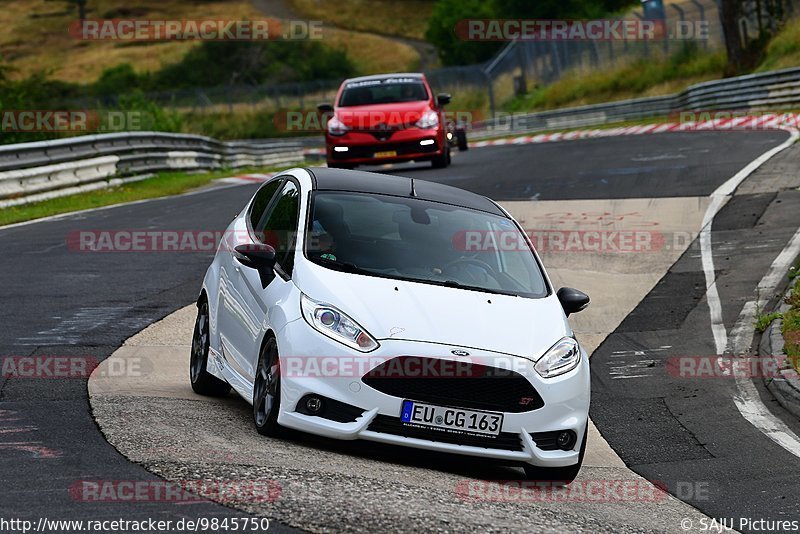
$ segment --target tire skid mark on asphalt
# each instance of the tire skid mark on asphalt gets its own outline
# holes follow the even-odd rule
[[[22,452],[27,454],[36,459],[48,459],[61,457],[63,453],[45,446],[40,441],[17,441],[15,442],[0,442],[0,450]],[[0,410],[0,435],[20,434],[38,431],[38,427],[33,426],[19,425],[14,423],[22,422],[21,418],[14,416],[18,413],[13,410]]]

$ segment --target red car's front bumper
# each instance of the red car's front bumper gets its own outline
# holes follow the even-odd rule
[[[340,136],[334,136],[326,133],[326,155],[328,163],[355,164],[370,164],[393,163],[415,160],[420,161],[429,160],[444,153],[447,146],[443,131],[436,129],[429,129],[425,130],[413,128],[389,132],[381,131],[372,132],[364,131],[350,131]]]

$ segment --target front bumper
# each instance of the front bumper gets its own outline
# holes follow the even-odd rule
[[[368,354],[358,353],[318,333],[301,320],[291,322],[279,335],[278,344],[282,359],[281,406],[278,422],[287,427],[336,439],[362,439],[385,443],[530,464],[542,467],[562,467],[576,464],[588,417],[590,394],[588,356],[583,352],[581,363],[574,371],[545,381],[533,370],[533,363],[526,359],[470,349],[470,361],[480,365],[508,367],[509,363],[532,384],[545,403],[540,408],[517,413],[505,411],[500,435],[495,443],[488,443],[492,438],[469,439],[437,438],[435,431],[410,436],[401,434],[399,419],[403,397],[388,395],[367,385],[362,378],[363,374],[381,363],[402,355],[458,361],[449,351],[461,347],[397,340],[380,340],[381,347]],[[359,408],[353,421],[342,422],[297,412],[299,401],[308,394],[314,394]],[[570,429],[578,436],[573,450],[547,450],[541,435]]]
[[[413,160],[424,161],[443,154],[445,147],[442,133],[435,129],[429,130],[422,130],[413,128],[393,132],[384,139],[373,133],[364,131],[351,131],[341,136],[332,136],[326,133],[326,157],[329,162],[357,164],[394,163]],[[395,152],[394,156],[381,155],[381,153]]]

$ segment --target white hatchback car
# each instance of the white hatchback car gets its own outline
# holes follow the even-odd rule
[[[530,479],[570,482],[578,474],[585,450],[590,396],[589,358],[574,337],[566,316],[585,308],[590,299],[578,290],[564,288],[555,292],[527,236],[506,211],[490,199],[463,190],[431,182],[366,172],[321,168],[288,170],[263,185],[231,224],[206,275],[199,299],[190,366],[191,385],[199,395],[225,395],[232,389],[253,405],[255,427],[261,434],[275,436],[285,427],[338,439],[359,439],[508,461],[523,466]]]

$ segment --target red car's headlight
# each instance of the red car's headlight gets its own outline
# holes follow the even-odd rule
[[[422,116],[415,124],[418,128],[423,129],[427,129],[436,128],[439,124],[439,117],[437,112],[433,111],[426,111]]]
[[[334,116],[327,123],[327,130],[330,135],[338,136],[343,135],[349,130],[339,119]]]

